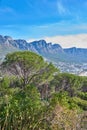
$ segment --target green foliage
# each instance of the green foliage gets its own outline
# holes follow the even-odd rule
[[[78,76],[71,74],[64,73],[56,75],[55,76],[52,82],[51,83],[52,88],[53,87],[55,91],[65,90],[65,91],[69,92],[69,95],[72,96],[77,96],[77,93],[84,90],[83,89],[86,91],[85,89],[87,88],[87,86],[84,84],[86,84],[87,80],[87,79],[86,79],[83,77]],[[84,86],[86,87],[84,88],[83,88]]]
[[[2,103],[0,109],[0,118],[1,128],[5,130],[6,129],[16,129],[14,130],[18,129],[18,130],[26,128],[24,129],[28,130],[26,129],[34,129],[39,126],[35,125],[37,124],[39,115],[38,113],[40,112],[41,105],[40,96],[38,92],[34,86],[27,86],[25,90],[20,90],[11,95],[5,95],[3,98]]]
[[[74,129],[76,130],[77,125],[77,123],[79,127],[80,123],[80,120],[78,114],[78,112],[82,112],[80,111],[80,107],[74,102],[72,97],[69,97],[68,93],[63,91],[59,91],[61,92],[54,93],[50,100],[48,109],[50,110],[49,116],[51,119],[51,128],[55,130],[61,130],[65,129],[70,130]]]
[[[38,69],[40,66],[41,64],[43,67],[44,63],[43,58],[40,56],[32,52],[27,51],[23,51],[21,52],[15,52],[11,54],[8,54],[6,57],[4,62],[3,63],[4,66],[8,67],[8,65],[11,66],[9,65],[15,64],[15,63],[20,65],[22,67],[20,68],[26,69],[33,68],[34,69]]]
[[[84,113],[81,112],[87,111],[87,94],[86,90],[87,86],[87,77],[80,77],[75,75],[63,73],[61,74],[58,69],[54,67],[51,63],[49,64],[45,62],[44,61],[42,57],[32,52],[24,51],[22,52],[17,52],[10,54],[7,55],[5,60],[1,66],[3,74],[2,78],[0,81],[0,129],[3,130],[57,130],[61,130],[65,129],[70,130],[74,129],[75,130],[77,129],[77,126],[79,126],[78,130],[79,128],[80,130],[80,125],[82,120],[82,116],[79,115]]]
[[[87,92],[78,92],[78,97],[79,97],[84,100],[87,100]]]
[[[80,109],[77,104],[77,103],[74,102],[72,97],[69,97],[68,93],[65,91],[61,91],[57,93],[54,93],[52,98],[51,101],[51,105],[52,103],[54,107],[56,104],[62,105],[60,106],[65,107],[69,109],[73,109],[74,111],[74,109],[79,111]]]
[[[77,97],[73,97],[73,101],[82,109],[86,111],[87,111],[87,100],[83,100],[83,99]]]
[[[46,83],[48,83],[54,78],[54,74],[59,72],[60,71],[56,68],[50,63],[51,64],[48,64],[43,70],[42,68],[42,73],[38,75],[35,81],[34,82],[38,84],[42,85]]]
[[[35,82],[39,84],[43,84],[43,82],[46,82],[51,80],[53,76],[54,73],[58,71],[52,64],[48,64],[45,62],[44,61],[42,57],[32,52],[26,51],[22,52],[15,52],[11,54],[8,54],[5,59],[6,60],[2,63],[2,67],[4,70],[5,68],[7,72],[8,70],[8,75],[10,72],[13,76],[14,75],[20,79],[21,83],[21,87],[23,88],[28,84],[32,83],[32,82],[36,83]]]
[[[8,77],[2,77],[2,78],[0,82],[0,86],[3,88],[4,86],[4,88],[8,88],[9,87],[10,81]]]

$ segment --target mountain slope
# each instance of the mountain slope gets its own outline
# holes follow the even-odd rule
[[[71,47],[73,48],[64,49],[64,52],[68,54],[67,55],[73,60],[71,61],[78,62],[87,62],[87,49],[81,48]]]
[[[0,61],[2,61],[6,54],[11,53],[9,52],[13,52],[19,50],[19,49],[15,47],[11,44],[10,45],[10,41],[13,41],[11,37],[6,36],[4,37],[0,35]]]
[[[19,50],[29,50],[37,53],[48,59],[50,61],[52,61],[58,63],[59,61],[66,62],[73,62],[77,63],[75,62],[79,63],[78,62],[82,63],[83,62],[87,62],[87,49],[77,48],[73,47],[73,48],[64,49],[58,44],[46,43],[46,41],[45,40],[41,40],[28,43],[27,41],[21,39],[15,40],[14,41],[11,37],[7,36],[1,36],[0,34],[0,57],[2,57],[8,53],[11,52]]]

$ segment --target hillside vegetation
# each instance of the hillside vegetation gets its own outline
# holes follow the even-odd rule
[[[15,52],[7,55],[3,63],[1,64],[0,69],[0,129],[3,130],[82,130],[86,130],[87,128],[87,77],[80,77],[75,75],[64,73],[62,73],[50,63],[45,62],[42,57],[32,52],[26,51],[22,51],[20,52]]]

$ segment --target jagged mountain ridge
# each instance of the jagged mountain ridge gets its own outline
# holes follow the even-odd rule
[[[30,43],[25,40],[20,39],[16,40],[15,40],[8,36],[4,36],[0,35],[0,57],[2,57],[8,53],[11,52],[19,50],[29,50],[37,53],[43,56],[51,61],[53,61],[57,63],[58,61],[69,62],[87,62],[87,49],[78,48],[74,47],[66,49],[64,49],[58,44],[46,43],[46,41],[44,40],[42,40],[31,42]]]
[[[13,52],[19,50],[19,49],[13,46],[10,42],[11,40],[12,42],[12,38],[8,36],[4,36],[4,37],[0,35],[0,63],[2,61],[7,53]]]

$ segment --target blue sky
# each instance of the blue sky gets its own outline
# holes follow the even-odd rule
[[[59,35],[66,35],[83,34],[87,34],[87,0],[0,0],[0,34],[3,35],[9,35],[15,38],[36,39],[35,38],[39,39],[43,37],[51,37]]]

